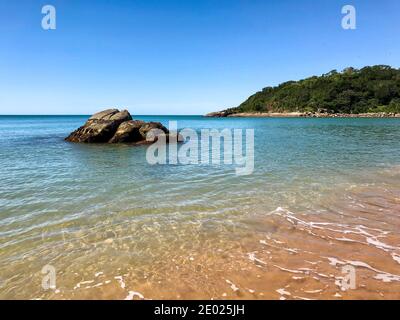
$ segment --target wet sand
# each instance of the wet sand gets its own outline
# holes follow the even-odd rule
[[[70,255],[71,264],[66,264],[62,271],[57,274],[57,291],[43,293],[29,298],[65,299],[289,299],[400,299],[400,190],[377,190],[372,187],[358,187],[337,199],[324,200],[327,207],[323,213],[303,212],[295,213],[283,208],[262,214],[249,215],[241,219],[242,229],[232,224],[229,236],[225,235],[228,229],[218,230],[218,226],[192,223],[180,226],[172,222],[164,224],[161,231],[155,222],[148,221],[141,226],[122,224],[112,229],[105,227],[73,240],[69,238],[58,248],[47,248],[46,256],[57,255]],[[343,290],[344,265],[354,267],[355,273],[356,289]],[[41,274],[35,274],[25,290],[39,291],[32,288],[40,283]],[[111,265],[120,265],[118,269],[107,268],[104,258],[108,259]],[[140,232],[140,241],[130,241],[130,236]],[[151,253],[146,259],[134,252]],[[79,252],[80,258],[74,258],[74,252]],[[150,238],[157,233],[157,239]]]

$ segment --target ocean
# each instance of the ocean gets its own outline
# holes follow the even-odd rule
[[[0,116],[0,299],[298,299],[365,299],[400,298],[400,119],[226,118],[207,118],[199,116],[139,116],[133,118],[148,121],[159,121],[168,126],[169,121],[177,121],[178,128],[205,129],[254,129],[254,172],[246,176],[237,176],[233,165],[200,164],[150,165],[146,160],[147,146],[87,144],[74,144],[63,141],[66,136],[85,122],[88,116]],[[50,269],[55,281],[49,289],[45,284]],[[347,274],[352,277],[345,285]]]

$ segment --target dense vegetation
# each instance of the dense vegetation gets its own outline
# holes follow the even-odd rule
[[[283,83],[276,87],[268,87],[250,97],[238,107],[226,110],[230,113],[249,112],[315,112],[322,110],[333,113],[351,113],[388,112],[400,113],[400,69],[395,69],[388,66],[379,65],[360,69],[348,68],[339,73],[335,70],[321,76],[315,76],[299,81],[291,81]]]

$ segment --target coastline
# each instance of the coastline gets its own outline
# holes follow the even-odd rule
[[[400,118],[400,114],[388,113],[367,113],[353,114],[331,113],[305,112],[293,112],[271,113],[248,113],[250,112],[242,113],[229,113],[225,111],[221,111],[219,112],[213,112],[205,115],[205,117],[223,118],[227,117],[248,118]]]

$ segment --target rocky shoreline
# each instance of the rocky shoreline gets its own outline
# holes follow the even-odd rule
[[[390,113],[372,113],[350,114],[337,113],[315,112],[297,112],[267,113],[230,113],[226,111],[221,111],[217,112],[213,112],[205,115],[205,117],[213,117],[218,118],[231,117],[266,118],[280,118],[278,117],[287,118],[400,118],[400,114]]]
[[[70,134],[65,140],[69,142],[82,143],[108,143],[112,144],[119,143],[140,144],[153,143],[157,141],[160,134],[165,134],[167,142],[169,139],[169,130],[160,123],[158,122],[146,122],[139,120],[133,120],[131,114],[126,110],[120,111],[117,109],[108,109],[97,113],[90,117],[85,124]]]

